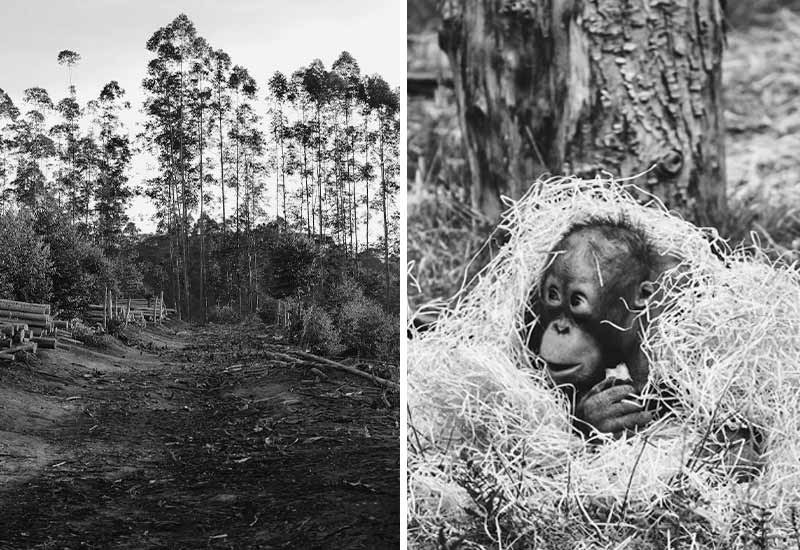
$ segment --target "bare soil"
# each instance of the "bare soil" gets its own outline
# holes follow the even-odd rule
[[[375,386],[368,380],[315,365],[328,376],[319,376],[306,361],[285,361],[292,349],[261,324],[184,330],[150,329],[129,334],[135,346],[114,345],[100,352],[79,346],[44,351],[24,363],[0,363],[0,549],[122,548],[399,548],[399,396]],[[281,349],[283,361],[270,353]]]

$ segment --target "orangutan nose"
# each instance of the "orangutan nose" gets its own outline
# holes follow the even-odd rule
[[[563,335],[568,333],[570,329],[570,325],[568,321],[564,319],[557,319],[553,321],[553,325],[554,329],[558,335]]]

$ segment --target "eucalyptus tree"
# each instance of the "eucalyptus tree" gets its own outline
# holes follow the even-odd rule
[[[361,105],[360,114],[362,118],[363,127],[361,131],[361,135],[363,142],[363,151],[364,159],[359,172],[359,180],[364,182],[364,193],[363,198],[366,213],[364,217],[365,225],[365,250],[369,250],[370,236],[370,184],[375,178],[373,169],[373,165],[370,161],[370,145],[376,141],[376,133],[370,130],[370,124],[371,116],[374,110],[375,103],[371,97],[372,89],[375,87],[371,84],[374,78],[370,75],[361,79],[357,90],[359,101]]]
[[[321,60],[315,59],[303,72],[303,86],[311,101],[314,106],[315,121],[313,125],[316,135],[314,143],[317,149],[316,153],[317,171],[316,175],[317,185],[317,202],[320,244],[324,237],[323,196],[323,177],[322,173],[323,151],[325,140],[323,133],[322,113],[329,100],[329,91],[327,87],[327,72]]]
[[[98,167],[98,179],[94,195],[95,208],[97,215],[97,224],[96,231],[99,242],[107,256],[113,257],[118,254],[122,241],[122,231],[128,221],[126,209],[132,193],[127,184],[128,179],[126,174],[131,158],[129,139],[120,121],[120,112],[130,108],[130,104],[124,98],[125,92],[116,81],[110,81],[102,89],[97,100],[91,102],[90,108],[95,114],[94,122],[98,130],[99,146]]]
[[[247,134],[247,130],[241,126],[249,116],[252,109],[250,101],[254,100],[257,90],[257,83],[245,68],[236,64],[231,71],[228,84],[233,96],[234,110],[233,125],[229,133],[235,147],[235,178],[234,182],[236,193],[236,223],[237,247],[239,243],[238,238],[240,231],[240,217],[239,213],[240,203],[240,175],[242,146]]]
[[[399,112],[400,108],[399,91],[391,89],[384,79],[378,75],[369,76],[366,83],[368,96],[372,109],[377,113],[378,123],[378,136],[377,151],[381,185],[381,211],[383,219],[383,240],[386,292],[386,310],[389,312],[393,298],[390,293],[389,249],[390,245],[389,225],[391,201],[395,194],[397,184],[392,162],[397,156],[397,144],[399,140]]]
[[[190,124],[191,118],[187,108],[189,85],[187,73],[191,65],[194,44],[197,37],[194,26],[185,14],[181,14],[168,25],[157,30],[146,43],[147,50],[156,55],[148,64],[147,76],[142,83],[148,94],[145,103],[145,111],[148,116],[145,126],[145,138],[158,159],[165,177],[151,179],[151,183],[167,185],[167,230],[170,236],[170,252],[178,311],[186,311],[186,318],[190,317],[189,302],[189,283],[187,262],[188,236],[188,215],[193,197],[188,180],[193,150],[192,141],[195,137]],[[183,293],[183,308],[181,304],[181,289]],[[156,192],[155,196],[165,196]]]
[[[68,89],[71,97],[75,97],[75,88],[72,82],[72,67],[78,64],[82,57],[77,52],[70,50],[62,50],[58,53],[57,60],[59,65],[66,65],[68,70]]]
[[[244,191],[244,199],[240,214],[243,218],[245,229],[247,248],[247,265],[248,311],[252,312],[256,304],[255,275],[258,271],[258,261],[257,250],[254,240],[254,223],[262,213],[261,205],[264,192],[264,178],[265,166],[262,160],[265,144],[264,135],[260,128],[260,118],[252,107],[248,104],[242,104],[236,118],[240,118],[238,126],[241,136],[242,170],[242,180]]]
[[[235,211],[237,267],[236,271],[238,304],[240,313],[243,311],[242,274],[244,270],[243,259],[241,253],[241,223],[243,219],[247,222],[250,215],[242,207],[241,199],[242,194],[241,187],[244,163],[249,157],[252,161],[256,155],[262,154],[263,142],[263,135],[257,127],[259,119],[251,102],[255,97],[257,90],[257,86],[255,81],[244,67],[236,65],[232,69],[229,84],[233,94],[234,112],[232,124],[228,135],[234,147],[234,181],[236,197],[236,207]],[[248,278],[252,277],[250,267],[248,267]],[[249,252],[250,234],[247,238]],[[248,266],[250,266],[250,256],[248,252]],[[248,204],[246,195],[244,205]],[[248,171],[253,166],[247,166]]]
[[[313,205],[313,180],[311,189],[307,180],[311,172],[311,168],[308,161],[308,149],[312,145],[313,129],[308,123],[307,114],[310,103],[310,97],[304,86],[304,69],[299,69],[291,75],[289,99],[294,109],[300,112],[300,119],[295,121],[291,129],[291,134],[301,147],[302,153],[302,166],[300,170],[302,182],[302,193],[300,193],[301,205],[301,213],[304,202],[305,208],[306,230],[309,237],[315,233],[315,217]]]
[[[300,145],[296,141],[296,137],[293,132],[294,125],[286,127],[285,132],[286,137],[285,158],[285,176],[290,179],[298,175],[297,182],[298,194],[285,190],[282,198],[284,202],[284,215],[285,219],[284,226],[285,231],[289,228],[304,233],[307,229],[303,214],[304,202],[303,198],[302,173],[303,167],[302,160],[300,156]],[[292,204],[296,202],[299,204]]]
[[[80,137],[76,144],[75,168],[76,172],[76,187],[74,199],[75,203],[75,224],[79,226],[82,224],[83,231],[88,234],[90,227],[91,206],[99,171],[98,168],[100,161],[101,152],[94,138],[89,135]]]
[[[190,74],[192,94],[190,100],[195,121],[198,164],[198,192],[199,205],[198,226],[200,237],[200,269],[199,286],[202,321],[205,322],[207,318],[207,300],[205,292],[206,264],[205,235],[206,223],[206,216],[204,210],[207,195],[203,185],[207,179],[204,170],[204,148],[208,138],[206,127],[208,123],[206,113],[211,107],[212,91],[210,77],[214,69],[213,51],[203,37],[197,37],[193,45],[195,58],[192,63]]]
[[[219,48],[210,53],[212,95],[211,112],[213,117],[209,119],[209,123],[217,133],[217,145],[219,157],[219,166],[220,174],[219,178],[222,212],[221,226],[224,235],[227,226],[225,192],[225,163],[226,155],[224,126],[231,107],[231,98],[228,84],[230,76],[231,64],[230,56]]]
[[[57,152],[63,164],[56,177],[59,194],[63,191],[67,197],[67,204],[70,216],[70,223],[75,224],[77,212],[77,198],[79,182],[76,167],[76,161],[80,131],[81,108],[74,96],[71,95],[60,100],[56,106],[56,110],[61,116],[62,121],[50,128],[50,135],[57,139]]]
[[[340,116],[343,111],[343,100],[345,85],[339,73],[332,70],[326,74],[326,87],[328,94],[327,118],[329,122],[328,134],[332,136],[331,150],[329,154],[333,161],[332,178],[332,193],[334,210],[331,214],[331,227],[336,241],[347,252],[347,238],[346,203],[350,203],[345,196],[342,163],[343,149],[345,149],[340,120]]]
[[[333,64],[331,69],[339,76],[339,99],[344,116],[344,135],[340,142],[344,149],[345,161],[345,168],[342,178],[347,187],[344,197],[348,200],[343,206],[346,216],[348,239],[348,248],[352,251],[353,257],[357,259],[358,239],[358,232],[356,214],[357,191],[354,178],[355,160],[355,141],[357,134],[352,118],[355,105],[358,99],[358,92],[360,84],[360,69],[358,63],[349,52],[343,51]]]
[[[284,222],[284,230],[287,230],[286,197],[286,162],[284,146],[286,135],[286,119],[284,113],[284,106],[290,91],[289,83],[283,73],[276,71],[268,82],[268,98],[274,104],[270,110],[271,118],[271,130],[276,146],[276,167],[280,167],[276,171],[276,219],[278,219],[278,204],[282,201]],[[279,183],[282,190],[282,200],[278,200],[280,196]]]
[[[14,126],[20,115],[19,109],[14,104],[10,96],[2,89],[0,89],[0,180],[2,187],[0,187],[0,211],[4,211],[6,201],[9,192],[8,183],[11,151],[15,148],[16,143],[14,137]]]
[[[46,116],[53,108],[53,103],[45,89],[38,87],[32,87],[24,91],[23,101],[30,108],[23,117],[17,119],[15,126],[15,137],[19,155],[15,180],[10,184],[14,187],[17,198],[24,204],[33,207],[42,201],[46,193],[46,179],[43,168],[47,160],[55,155],[55,146],[53,141],[46,133]]]

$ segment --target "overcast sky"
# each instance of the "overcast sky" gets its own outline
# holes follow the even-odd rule
[[[24,88],[43,86],[55,101],[67,95],[67,70],[56,62],[58,52],[67,48],[83,56],[72,77],[81,104],[96,96],[105,82],[116,79],[126,91],[133,111],[127,120],[131,124],[139,120],[143,96],[141,85],[150,55],[145,48],[146,41],[158,28],[166,25],[180,13],[186,13],[201,36],[205,37],[212,47],[224,49],[236,64],[244,65],[259,83],[259,96],[264,97],[267,78],[276,70],[291,72],[319,57],[328,68],[343,50],[350,51],[366,74],[379,73],[394,87],[400,86],[405,74],[405,0],[238,0],[222,1],[200,0],[0,0],[0,85],[19,106]],[[150,229],[150,210],[143,199],[138,199],[129,214],[141,228]],[[132,183],[138,183],[146,164],[139,158],[130,174]],[[139,128],[130,128],[133,135]]]

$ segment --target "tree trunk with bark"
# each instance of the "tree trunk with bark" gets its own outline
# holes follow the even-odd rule
[[[718,0],[521,0],[458,0],[445,2],[439,39],[453,66],[456,95],[471,175],[472,205],[496,221],[501,211],[501,195],[519,198],[536,178],[546,173],[592,177],[603,172],[624,178],[651,170],[635,182],[692,221],[704,225],[718,225],[725,215],[724,131],[721,96],[721,59],[724,36],[722,9]]]

